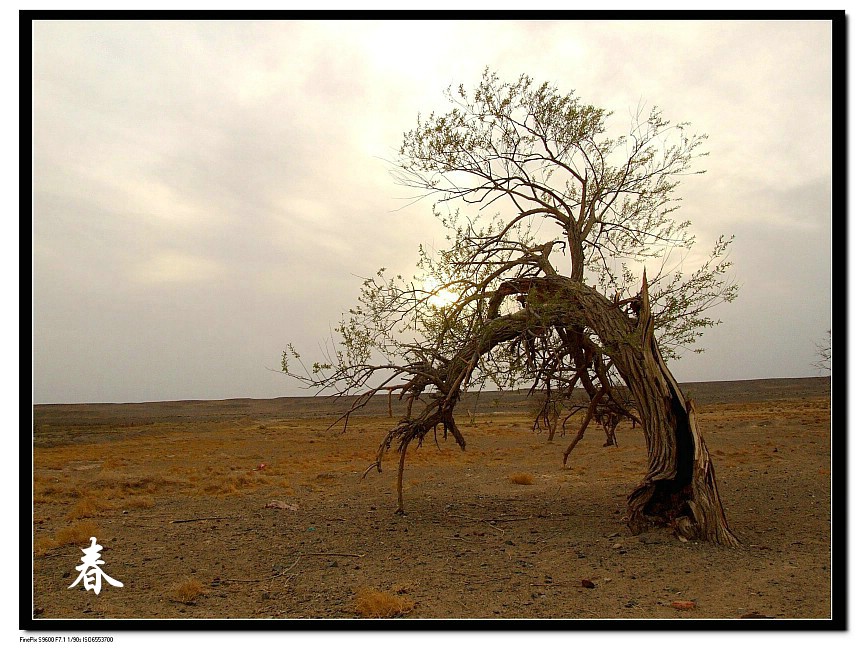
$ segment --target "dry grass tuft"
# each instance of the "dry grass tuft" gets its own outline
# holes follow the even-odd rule
[[[510,475],[509,479],[512,483],[522,485],[531,485],[534,483],[534,479],[532,475],[527,473],[515,473]]]
[[[357,594],[355,602],[356,610],[361,616],[371,618],[390,618],[407,613],[413,609],[415,603],[408,598],[367,588],[362,590]]]
[[[47,504],[52,502],[48,495],[46,495],[43,489],[38,488],[34,488],[32,497],[34,505]]]
[[[197,598],[205,594],[207,590],[199,580],[195,579],[188,579],[173,586],[169,594],[172,600],[185,604],[194,604]]]
[[[87,544],[91,537],[101,537],[101,531],[95,523],[90,521],[79,521],[66,528],[60,529],[55,537],[56,545],[77,544]]]
[[[134,496],[123,501],[123,507],[127,509],[144,509],[151,508],[155,505],[155,501],[152,497],[146,496]]]
[[[105,513],[108,508],[107,504],[96,498],[91,496],[84,496],[71,509],[67,516],[68,520],[97,517]]]
[[[84,494],[82,490],[77,484],[70,485],[65,483],[54,483],[48,486],[36,485],[34,491],[37,493],[47,502],[72,498],[81,498]]]
[[[175,478],[152,473],[140,475],[110,471],[112,472],[103,472],[95,479],[88,483],[88,489],[95,491],[111,491],[115,494],[122,494],[126,495],[146,493],[153,494],[166,489],[175,489],[181,486],[184,482]]]
[[[268,483],[268,480],[257,473],[245,472],[235,472],[229,475],[221,474],[213,475],[204,480],[198,487],[198,492],[202,494],[213,495],[234,495],[240,492],[253,490]]]
[[[124,459],[120,458],[108,458],[103,461],[102,468],[104,470],[114,470],[123,468],[128,465],[128,461]]]
[[[34,540],[33,550],[34,556],[41,556],[46,554],[57,547],[58,545],[57,541],[53,538],[46,536],[41,536]]]

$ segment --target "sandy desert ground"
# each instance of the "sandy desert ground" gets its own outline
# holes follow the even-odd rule
[[[345,434],[326,429],[345,405],[326,398],[94,405],[38,405],[34,407],[33,462],[33,619],[556,619],[828,619],[832,617],[830,384],[827,377],[682,385],[697,401],[701,428],[712,454],[728,518],[742,545],[734,549],[683,541],[662,528],[634,537],[623,523],[627,495],[645,472],[645,445],[640,429],[620,428],[617,447],[604,447],[602,430],[591,427],[563,468],[561,455],[571,439],[532,432],[531,399],[524,394],[486,394],[463,403],[460,424],[469,445],[463,453],[452,440],[431,440],[409,452],[405,478],[406,516],[396,515],[396,455],[387,454],[382,472],[360,477],[373,460],[380,439],[394,422],[383,400],[352,420]],[[103,571],[125,586],[103,585],[100,595],[71,585],[91,535],[102,545]]]

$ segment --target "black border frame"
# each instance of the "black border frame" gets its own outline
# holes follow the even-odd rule
[[[47,20],[402,20],[734,20],[803,20],[832,22],[832,139],[833,143],[832,206],[832,293],[841,300],[833,300],[835,346],[842,352],[833,358],[832,423],[832,500],[831,507],[832,547],[832,617],[828,619],[405,619],[376,620],[348,619],[42,619],[33,617],[32,588],[32,515],[32,501],[25,498],[32,495],[32,403],[21,405],[21,416],[29,412],[30,431],[21,428],[20,438],[31,450],[29,457],[19,452],[20,507],[19,516],[20,575],[29,573],[31,581],[19,585],[19,630],[29,632],[163,632],[387,631],[574,631],[734,631],[745,632],[848,631],[848,464],[847,415],[848,401],[847,336],[848,202],[849,118],[848,19],[844,10],[549,10],[443,11],[418,10],[20,10],[19,15],[19,85],[20,91],[19,109],[32,108],[32,22]],[[20,168],[29,169],[32,152],[32,111],[21,109],[19,131],[27,134],[20,145]],[[21,349],[33,344],[21,334]],[[33,367],[22,363],[22,378]]]

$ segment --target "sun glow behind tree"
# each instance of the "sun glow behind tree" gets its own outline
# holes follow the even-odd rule
[[[459,297],[457,293],[445,287],[442,287],[438,281],[432,277],[427,277],[423,283],[423,289],[430,294],[427,302],[431,305],[439,309],[443,309],[453,304]]]

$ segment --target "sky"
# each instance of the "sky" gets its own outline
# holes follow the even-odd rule
[[[411,274],[419,245],[442,246],[445,238],[426,201],[412,204],[407,190],[394,184],[388,162],[420,114],[446,108],[443,91],[450,85],[474,86],[487,66],[509,81],[524,73],[614,112],[613,125],[642,105],[658,105],[672,122],[687,121],[708,137],[705,174],[684,179],[680,215],[693,221],[696,260],[720,234],[736,235],[731,255],[741,296],[711,313],[724,322],[699,341],[707,352],[670,363],[679,382],[815,376],[816,347],[832,324],[832,76],[830,23],[791,21],[299,21],[35,22],[33,29],[32,237],[33,399],[36,403],[113,402],[304,395],[297,382],[274,371],[288,342],[313,359],[344,311],[354,304],[361,281],[379,268]]]

